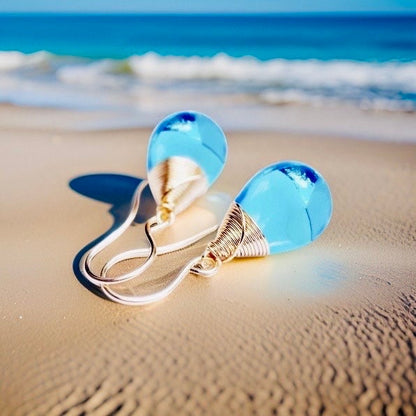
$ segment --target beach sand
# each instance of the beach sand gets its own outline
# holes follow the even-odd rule
[[[254,173],[267,164],[284,159],[301,160],[317,168],[329,182],[333,194],[334,212],[330,226],[317,241],[301,250],[260,259],[228,262],[212,280],[189,276],[167,300],[146,308],[122,306],[106,300],[87,288],[76,265],[88,245],[122,219],[135,185],[146,175],[145,164],[149,130],[81,131],[76,125],[90,116],[86,113],[1,106],[0,111],[0,141],[2,160],[0,218],[2,223],[0,314],[1,331],[0,356],[0,402],[3,415],[208,414],[212,415],[285,414],[413,415],[416,407],[416,255],[416,145],[249,131],[226,131],[229,143],[229,158],[223,174],[215,184],[212,192],[227,192],[233,197]],[[201,251],[201,245],[170,256],[164,256],[154,266],[150,275],[161,277],[166,271],[176,271],[188,257]],[[129,229],[129,243],[143,244],[141,224]]]

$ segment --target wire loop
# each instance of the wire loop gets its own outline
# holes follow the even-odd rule
[[[96,256],[122,235],[125,231],[133,222],[137,215],[140,205],[140,201],[143,191],[148,184],[147,180],[143,180],[136,189],[132,199],[129,213],[127,217],[120,226],[87,252],[80,260],[80,270],[84,277],[96,286],[119,284],[130,280],[142,274],[152,263],[157,255],[161,255],[184,248],[196,242],[217,230],[219,224],[215,224],[196,234],[190,237],[177,242],[157,247],[154,237],[154,233],[163,229],[172,224],[175,218],[175,213],[163,205],[154,217],[150,218],[145,225],[145,234],[149,244],[149,247],[130,250],[117,254],[105,263],[98,275],[92,271],[92,263]],[[110,269],[120,262],[136,258],[145,258],[144,262],[133,270],[123,274],[110,277],[108,275]]]
[[[118,303],[126,305],[137,306],[150,304],[161,300],[167,297],[182,281],[192,271],[194,266],[201,260],[200,256],[191,260],[172,281],[160,290],[146,295],[126,295],[115,291],[111,285],[102,285],[101,288],[104,294],[111,300]]]
[[[80,260],[80,272],[92,283],[100,287],[102,283],[112,284],[124,282],[130,279],[130,273],[110,278],[105,277],[102,274],[98,275],[93,272],[91,264],[94,258],[107,247],[121,236],[124,232],[133,222],[138,212],[140,205],[140,201],[142,193],[148,183],[146,180],[143,180],[136,189],[132,199],[129,213],[123,223],[87,252]]]

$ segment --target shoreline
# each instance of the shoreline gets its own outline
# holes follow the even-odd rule
[[[390,143],[416,143],[416,113],[360,110],[352,107],[311,107],[297,105],[257,107],[237,106],[232,110],[228,109],[219,110],[209,105],[203,106],[197,104],[184,107],[205,113],[214,119],[225,131],[240,132],[258,132],[270,134],[322,137]],[[2,103],[0,107],[0,128],[29,129],[33,128],[91,132],[100,131],[146,130],[152,130],[159,120],[171,112],[178,111],[178,106],[147,114],[133,111],[89,110],[31,106],[22,106]],[[23,113],[30,119],[22,125],[19,118]]]
[[[0,146],[3,156],[3,173],[0,179],[4,195],[0,209],[0,215],[5,225],[1,248],[3,255],[3,288],[0,294],[0,332],[7,334],[0,348],[0,362],[5,382],[0,385],[0,401],[6,414],[110,413],[114,410],[164,414],[187,413],[252,414],[255,410],[262,414],[319,412],[323,407],[331,414],[352,414],[359,412],[409,414],[415,406],[413,390],[416,373],[413,365],[416,324],[416,262],[414,255],[416,236],[416,204],[409,193],[416,180],[416,145],[258,131],[226,131],[230,152],[224,171],[212,190],[234,196],[253,173],[275,160],[298,159],[319,169],[330,185],[335,209],[328,229],[317,241],[301,250],[260,259],[234,261],[224,265],[216,278],[204,280],[189,276],[166,301],[147,308],[126,307],[106,301],[84,287],[77,274],[77,260],[82,250],[124,216],[133,188],[127,178],[144,178],[149,129],[105,130],[92,131],[76,129],[92,114],[0,106]],[[197,247],[157,262],[150,276],[174,272]],[[131,228],[124,244],[140,244],[142,228],[138,225]]]

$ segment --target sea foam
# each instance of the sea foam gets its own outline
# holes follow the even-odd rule
[[[250,99],[266,105],[282,105],[295,104],[319,106],[347,103],[366,109],[398,111],[416,111],[416,62],[400,62],[392,61],[379,63],[341,60],[298,60],[276,59],[264,61],[249,56],[236,58],[221,53],[211,57],[200,57],[162,56],[152,52],[123,59],[94,59],[55,55],[45,51],[29,54],[13,51],[2,51],[0,55],[0,101],[13,101],[13,97],[21,99],[28,91],[19,91],[19,83],[24,90],[25,82],[29,81],[39,95],[47,84],[47,91],[56,88],[61,93],[69,88],[72,96],[77,88],[81,97],[85,88],[99,95],[103,90],[110,89],[121,94],[133,94],[141,88],[155,87],[179,93],[184,89],[195,94],[203,90],[224,95],[242,94]]]
[[[133,73],[140,77],[153,78],[186,79],[193,79],[208,80],[213,79],[265,83],[271,85],[302,85],[309,88],[318,87],[337,87],[345,85],[362,87],[375,86],[382,88],[405,88],[416,93],[416,62],[403,63],[399,62],[375,63],[333,60],[332,61],[275,59],[266,61],[261,61],[253,57],[234,58],[224,54],[218,54],[213,57],[182,57],[170,56],[162,57],[152,52],[141,56],[131,56],[127,61]]]

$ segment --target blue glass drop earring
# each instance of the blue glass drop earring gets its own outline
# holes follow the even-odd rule
[[[317,238],[325,229],[329,223],[332,212],[332,199],[328,185],[322,176],[310,166],[294,161],[285,161],[268,166],[253,176],[233,201],[218,230],[216,238],[208,244],[203,254],[189,262],[174,280],[161,290],[151,294],[142,296],[123,295],[106,286],[101,287],[107,297],[117,302],[130,305],[142,305],[154,302],[164,298],[172,292],[187,274],[192,274],[209,277],[215,274],[222,263],[229,261],[236,257],[257,257],[289,251],[305,246]]]
[[[188,111],[171,114],[160,122],[151,133],[148,149],[147,160],[148,180],[143,180],[136,190],[133,197],[129,214],[125,221],[115,230],[83,256],[80,263],[80,270],[87,279],[97,286],[116,284],[127,281],[139,275],[150,266],[156,255],[157,250],[164,253],[182,248],[198,240],[218,228],[218,224],[188,239],[160,248],[156,247],[153,236],[153,232],[166,228],[174,222],[175,216],[184,210],[197,198],[203,195],[222,172],[227,154],[227,145],[225,136],[222,130],[215,122],[205,115],[197,112]],[[95,274],[92,270],[91,264],[94,258],[110,244],[122,235],[135,219],[139,208],[141,194],[148,183],[157,205],[156,215],[147,221],[145,227],[145,232],[150,245],[149,249],[139,249],[126,252],[116,256],[106,263],[99,274]],[[115,264],[126,258],[147,257],[142,265],[127,273],[117,276],[107,277],[108,270]]]

